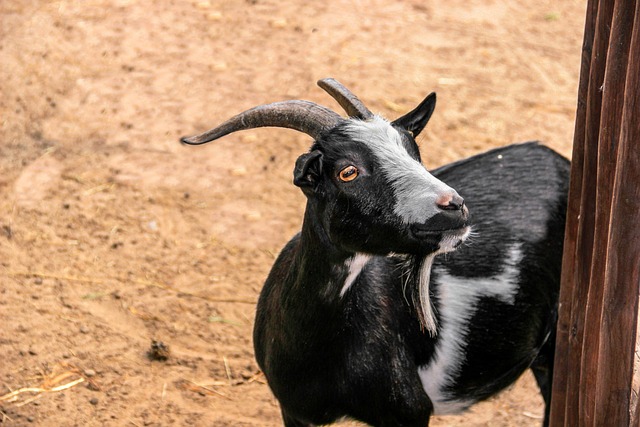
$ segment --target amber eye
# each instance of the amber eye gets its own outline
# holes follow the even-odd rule
[[[346,182],[353,181],[358,175],[358,169],[354,166],[350,165],[342,169],[339,173],[339,179],[344,182]]]

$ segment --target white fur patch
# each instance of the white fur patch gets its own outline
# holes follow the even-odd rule
[[[453,233],[445,236],[439,244],[439,248],[437,252],[426,257],[425,258],[419,272],[419,304],[418,309],[419,311],[418,316],[422,319],[421,323],[433,338],[437,335],[437,321],[430,298],[430,283],[431,269],[434,259],[437,254],[445,253],[454,251],[460,244],[466,240],[471,233],[471,227],[466,227],[458,233]]]
[[[371,255],[360,253],[358,253],[346,260],[345,265],[348,269],[348,274],[345,280],[345,282],[340,292],[340,297],[343,297],[344,295],[353,284],[359,275],[366,264],[371,258]]]
[[[443,238],[439,243],[439,248],[437,253],[440,254],[454,251],[455,249],[471,235],[472,231],[471,227],[466,227],[458,233],[450,233],[443,237]]]
[[[353,140],[360,141],[369,147],[377,158],[383,173],[392,184],[396,202],[393,211],[406,223],[423,223],[439,212],[436,201],[443,195],[458,195],[453,189],[430,174],[424,166],[409,155],[402,142],[402,137],[396,129],[386,120],[377,115],[368,121],[352,120],[346,129]]]
[[[524,256],[520,244],[514,244],[509,248],[507,260],[505,259],[502,273],[494,277],[470,279],[453,276],[444,271],[438,270],[439,318],[441,327],[432,361],[418,370],[424,388],[434,405],[434,414],[449,414],[458,413],[476,402],[470,400],[455,400],[447,393],[446,388],[454,383],[465,360],[465,344],[469,329],[469,321],[476,312],[479,299],[483,297],[495,298],[507,304],[514,304],[518,286],[517,280],[519,272],[517,266]]]
[[[425,258],[419,272],[419,281],[418,285],[419,289],[419,297],[420,301],[418,310],[420,310],[419,316],[421,317],[423,326],[425,327],[431,336],[435,336],[437,333],[437,322],[430,297],[430,289],[429,287],[432,264],[436,254],[433,254],[426,257]]]

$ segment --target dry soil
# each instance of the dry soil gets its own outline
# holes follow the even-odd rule
[[[250,130],[197,149],[178,145],[178,137],[206,130],[233,114],[259,104],[288,99],[307,99],[340,109],[314,82],[331,75],[349,87],[374,111],[392,119],[413,108],[430,91],[438,92],[437,112],[419,140],[427,167],[437,166],[498,146],[534,138],[570,156],[584,18],[585,1],[373,0],[289,1],[267,0],[156,1],[148,0],[25,1],[0,1],[0,425],[83,426],[281,426],[279,409],[254,361],[251,334],[256,300],[264,279],[280,248],[300,227],[305,198],[291,183],[293,161],[310,146],[308,136],[283,129]],[[531,376],[527,374],[511,389],[461,415],[433,419],[433,426],[535,426],[541,423],[542,403]]]

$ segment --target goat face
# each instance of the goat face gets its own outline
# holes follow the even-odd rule
[[[300,187],[309,199],[310,206],[331,242],[344,250],[385,255],[392,252],[417,254],[449,251],[454,249],[469,235],[468,212],[461,197],[451,188],[431,175],[420,161],[420,153],[413,137],[423,128],[426,121],[423,114],[423,123],[405,117],[390,123],[376,115],[365,121],[352,119],[343,121],[316,141],[311,150],[297,160],[293,182]],[[406,129],[405,123],[414,124]]]
[[[315,142],[310,151],[297,159],[293,182],[302,188],[316,217],[313,221],[322,227],[322,233],[341,249],[377,254],[387,254],[391,252],[420,254],[451,251],[465,239],[469,233],[467,210],[461,197],[451,188],[431,175],[420,162],[420,154],[414,139],[425,127],[435,107],[436,98],[433,92],[415,109],[391,123],[371,113],[356,96],[334,79],[323,79],[317,83],[342,106],[351,118],[345,119],[329,109],[307,101],[286,101],[255,107],[237,115],[218,126],[199,135],[180,139],[185,144],[200,145],[240,130],[266,126],[286,127],[306,133],[314,138]]]

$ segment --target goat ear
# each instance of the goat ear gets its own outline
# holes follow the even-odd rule
[[[392,122],[393,125],[403,128],[410,132],[414,138],[417,137],[427,124],[435,108],[436,102],[436,93],[432,92],[413,110]]]
[[[313,189],[317,184],[320,178],[322,170],[322,153],[317,150],[301,155],[296,162],[294,172],[294,184],[304,190],[307,189]]]

